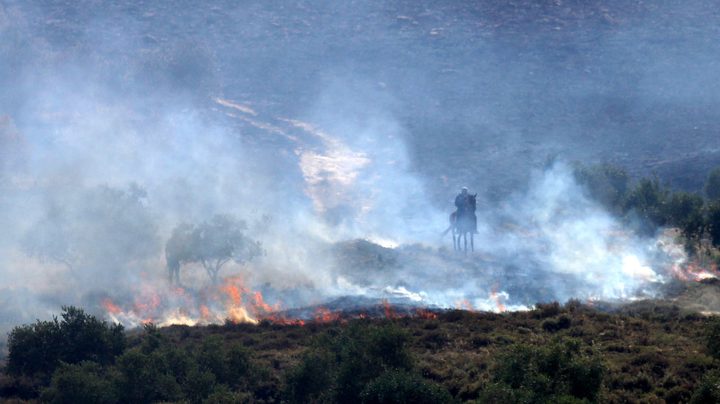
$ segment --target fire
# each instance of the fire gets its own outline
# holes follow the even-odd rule
[[[455,304],[455,308],[462,310],[473,311],[474,311],[474,307],[468,299],[464,299],[457,301]]]
[[[328,309],[323,307],[320,307],[315,310],[315,321],[321,323],[325,323],[332,322],[340,320],[340,313],[332,312]]]
[[[424,309],[418,309],[415,311],[415,315],[420,318],[427,319],[437,319],[437,314],[431,311]]]
[[[498,311],[500,312],[504,312],[507,310],[506,307],[503,302],[507,297],[507,294],[506,294],[502,292],[498,293],[497,291],[498,289],[498,285],[495,285],[490,295],[490,297],[494,302]]]
[[[119,314],[123,311],[120,307],[113,303],[113,302],[110,298],[106,298],[102,300],[102,305],[108,313],[113,314]]]
[[[382,302],[384,310],[385,316],[388,319],[393,319],[398,318],[398,316],[395,311],[390,304],[385,298]]]

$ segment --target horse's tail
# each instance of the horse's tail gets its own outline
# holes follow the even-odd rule
[[[450,230],[452,230],[455,225],[456,225],[457,219],[457,211],[452,213],[451,213],[449,217],[449,226],[442,234],[443,238]]]

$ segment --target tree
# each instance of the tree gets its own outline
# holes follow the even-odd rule
[[[665,210],[664,206],[668,197],[668,192],[665,188],[661,186],[658,179],[650,179],[644,178],[638,182],[628,195],[626,203],[626,210],[635,212],[641,221],[642,230],[648,233],[653,233],[658,226],[664,226],[666,222]]]
[[[707,197],[711,200],[720,200],[720,166],[711,171],[708,177],[704,186],[704,192]]]
[[[708,206],[707,213],[707,220],[708,232],[710,236],[713,246],[720,247],[720,200],[712,203]]]
[[[126,190],[103,186],[83,190],[75,194],[67,194],[50,201],[43,217],[35,223],[25,235],[22,241],[24,252],[43,261],[50,261],[63,264],[77,275],[79,271],[90,268],[119,267],[133,261],[149,258],[156,253],[159,247],[155,221],[145,204],[146,192],[137,185],[130,185]]]
[[[260,255],[262,251],[260,243],[251,239],[244,234],[247,227],[245,222],[228,215],[215,215],[213,218],[198,225],[180,224],[173,231],[171,237],[166,244],[166,257],[172,280],[173,274],[179,281],[179,268],[182,263],[190,263],[195,262],[201,264],[213,282],[217,282],[218,273],[225,264],[231,260],[240,263],[249,261]]]
[[[668,223],[681,229],[686,238],[698,240],[702,235],[703,229],[705,224],[703,214],[704,199],[699,195],[685,192],[674,192],[667,200],[665,207],[665,217]]]
[[[629,176],[624,169],[607,164],[587,167],[578,164],[574,169],[574,174],[577,181],[586,188],[590,196],[595,200],[602,204],[608,210],[618,214],[623,213],[623,204],[628,190]]]

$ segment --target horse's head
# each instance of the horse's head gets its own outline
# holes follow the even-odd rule
[[[477,193],[468,196],[468,203],[472,211],[475,211],[476,207],[476,203]]]

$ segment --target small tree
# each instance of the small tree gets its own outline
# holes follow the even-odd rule
[[[708,177],[704,186],[704,192],[707,197],[711,200],[720,200],[720,166],[711,171]]]
[[[710,204],[707,209],[707,227],[713,246],[720,247],[720,201],[717,201]]]
[[[607,164],[587,167],[581,165],[577,165],[574,170],[574,174],[577,181],[586,188],[590,196],[609,210],[618,214],[623,213],[623,204],[628,190],[629,176],[624,169]]]
[[[626,210],[635,212],[641,221],[642,228],[645,232],[650,233],[654,232],[657,227],[666,225],[665,209],[664,206],[668,196],[668,192],[665,188],[661,186],[659,180],[655,179],[643,179],[638,182],[628,195],[626,203]]]
[[[244,234],[247,227],[245,222],[228,215],[216,215],[210,220],[197,225],[182,224],[174,229],[171,237],[166,244],[166,257],[169,268],[177,270],[180,264],[194,262],[200,263],[206,271],[213,282],[217,282],[218,273],[225,264],[231,260],[240,263],[249,261],[260,255],[262,251],[260,243],[251,239]]]

